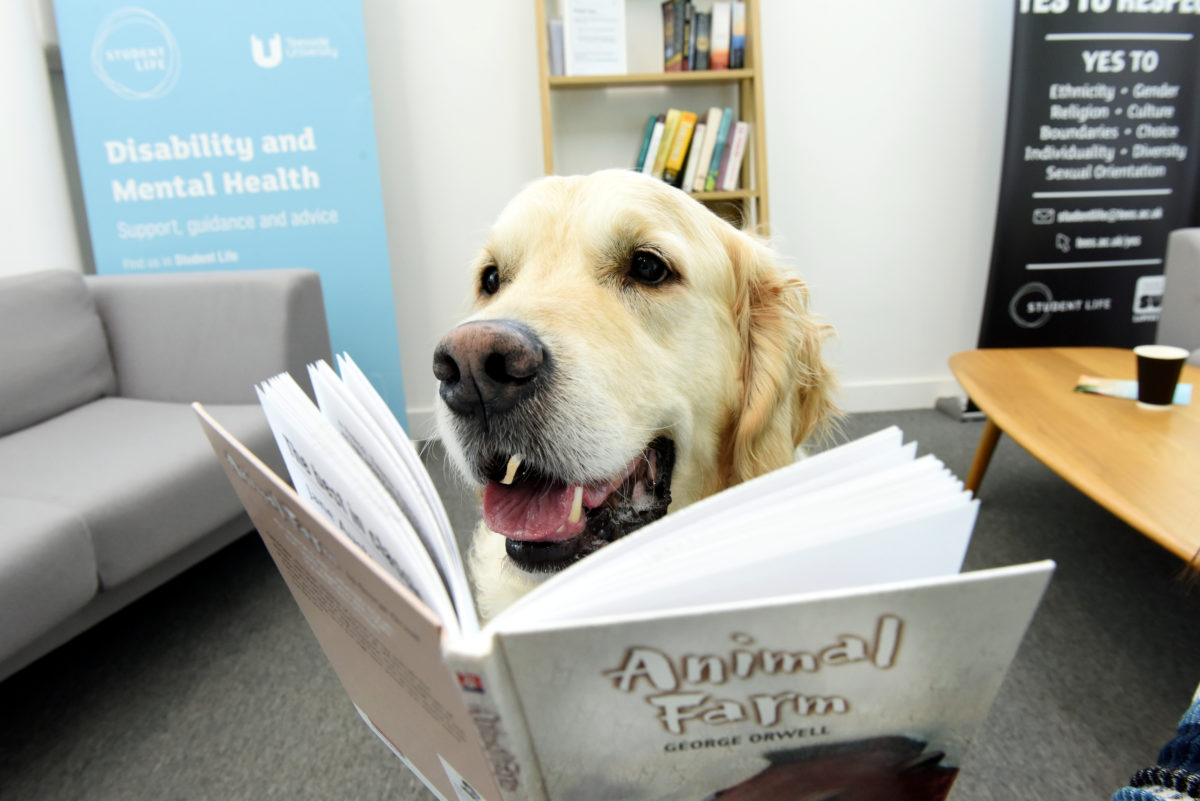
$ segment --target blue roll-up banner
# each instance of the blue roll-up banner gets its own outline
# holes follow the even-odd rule
[[[1077,345],[1129,347],[1154,341],[1164,290],[1164,259],[1169,231],[1197,224],[1197,148],[1200,144],[1200,40],[1200,0],[1015,0],[1015,21],[1007,135],[990,276],[979,340],[980,347]]]
[[[333,349],[348,352],[371,379],[400,420],[405,421],[403,388],[360,2],[324,0],[210,0],[196,3],[149,0],[134,5],[90,0],[54,0],[64,75],[96,268],[100,274],[303,267],[320,272]]]

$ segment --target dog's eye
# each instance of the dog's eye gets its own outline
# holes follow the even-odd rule
[[[494,265],[490,265],[483,270],[480,279],[480,284],[481,290],[486,294],[493,295],[500,289],[500,278],[498,268]]]
[[[632,257],[629,270],[629,274],[634,280],[647,285],[656,285],[662,283],[670,276],[671,272],[662,259],[653,253],[646,251],[636,251]]]

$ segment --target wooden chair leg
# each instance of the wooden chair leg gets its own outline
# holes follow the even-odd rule
[[[1002,431],[989,417],[986,422],[971,466],[965,482],[966,489],[977,495],[979,486],[986,471]]]

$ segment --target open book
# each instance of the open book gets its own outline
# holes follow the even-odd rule
[[[978,505],[937,459],[917,453],[894,428],[842,445],[669,514],[564,570],[481,627],[446,512],[411,442],[352,360],[339,356],[340,375],[323,362],[310,368],[319,409],[286,374],[263,383],[259,395],[296,489],[286,485],[197,405],[196,410],[224,468],[332,665],[368,726],[443,800],[488,799],[739,801],[837,796],[853,786],[878,798],[944,799],[1046,588],[1054,564],[1047,562],[959,574]]]

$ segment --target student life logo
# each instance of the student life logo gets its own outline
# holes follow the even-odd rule
[[[146,9],[136,8],[122,8],[115,11],[103,20],[96,33],[91,54],[91,66],[94,73],[106,87],[122,98],[135,101],[159,99],[169,94],[179,80],[182,67],[182,58],[178,44],[169,27],[158,17]]]
[[[124,99],[133,101],[156,100],[169,94],[178,82],[182,69],[183,58],[176,38],[165,22],[145,8],[127,7],[115,11],[103,20],[96,33],[91,54],[92,71],[106,87]],[[287,59],[317,58],[338,59],[338,49],[327,36],[301,37],[280,34],[276,32],[263,37],[251,34],[249,38],[249,53],[254,63],[264,69],[276,69]]]

